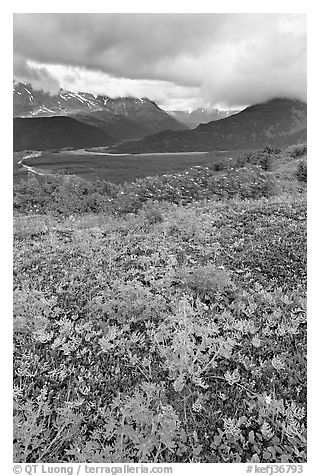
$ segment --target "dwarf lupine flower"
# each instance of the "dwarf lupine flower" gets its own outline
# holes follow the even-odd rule
[[[285,366],[283,360],[278,356],[274,356],[272,359],[272,365],[276,370],[280,370],[285,368]]]
[[[257,348],[259,348],[261,345],[261,341],[259,337],[255,336],[251,339],[253,340],[251,341],[253,346]]]
[[[224,394],[226,393],[220,392],[218,393],[218,397],[222,399],[223,401],[227,399],[227,396]]]
[[[267,395],[265,398],[265,403],[269,405],[272,403],[272,399],[271,396]]]
[[[53,338],[53,331],[47,332],[43,329],[41,329],[37,331],[32,334],[37,342],[45,343],[49,341]]]
[[[40,391],[40,393],[36,400],[37,400],[38,404],[39,403],[42,401],[46,401],[48,394],[48,389],[45,385]]]
[[[236,369],[235,369],[232,374],[228,371],[224,374],[224,376],[227,382],[231,385],[238,382],[240,379],[240,375],[238,370]]]
[[[198,398],[193,404],[192,407],[193,411],[196,411],[194,412],[199,413],[203,408],[201,403]]]

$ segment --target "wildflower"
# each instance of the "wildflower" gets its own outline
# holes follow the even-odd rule
[[[40,401],[45,401],[47,398],[48,393],[48,389],[45,385],[40,391],[40,393],[38,397],[37,398],[38,403],[42,402]]]
[[[222,399],[223,401],[227,399],[227,396],[224,394],[226,393],[220,392],[218,393],[218,397]]]
[[[226,372],[224,376],[227,382],[231,385],[238,382],[240,379],[240,375],[238,370],[236,369],[235,369],[232,374],[228,371]]]
[[[261,345],[261,341],[259,337],[255,336],[251,339],[253,340],[251,341],[253,346],[257,348],[259,348]]]
[[[201,403],[198,398],[196,401],[196,402],[193,403],[192,407],[193,411],[197,412],[197,413],[201,411],[203,408]]]
[[[33,335],[37,343],[38,342],[45,343],[49,341],[53,338],[53,331],[47,332],[43,329],[41,329],[33,333]]]
[[[274,356],[272,359],[272,365],[276,370],[280,370],[285,368],[285,366],[283,360],[278,356]]]
[[[265,403],[269,405],[271,404],[272,400],[271,396],[267,395],[265,398]]]
[[[286,335],[288,331],[287,325],[282,323],[280,323],[277,328],[275,332],[277,335],[282,336]]]

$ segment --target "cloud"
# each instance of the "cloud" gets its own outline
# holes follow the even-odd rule
[[[46,67],[34,67],[29,64],[28,61],[18,55],[15,55],[13,61],[13,75],[15,80],[24,81],[31,83],[35,89],[43,90],[52,94],[54,94],[58,92],[60,88],[59,80],[55,78],[51,75]]]
[[[93,71],[78,67],[58,65],[40,65],[31,61],[30,65],[35,70],[46,70],[48,75],[60,84],[63,89],[77,92],[80,91],[86,91],[98,95],[106,95],[110,97],[123,97],[127,96],[142,97],[147,97],[152,99],[161,107],[168,110],[173,109],[191,109],[204,105],[200,89],[196,87],[181,86],[171,82],[159,80],[140,80],[124,78],[118,78],[99,71]]]
[[[71,81],[77,73],[83,80],[88,80],[90,72],[116,79],[112,85],[126,81],[130,91],[138,87],[136,81],[150,94],[144,94],[154,99],[166,89],[163,85],[170,84],[177,94],[189,93],[191,98],[198,98],[201,103],[224,104],[228,106],[249,104],[276,96],[285,95],[306,99],[306,16],[302,14],[14,14],[14,53],[21,59],[41,65],[43,77],[55,64],[68,67]]]

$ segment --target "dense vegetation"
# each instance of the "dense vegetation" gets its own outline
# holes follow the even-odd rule
[[[15,186],[14,253],[14,330],[15,462],[305,462],[306,458],[306,217],[305,183],[297,179],[297,167],[304,156],[271,148],[211,167],[193,167],[182,173],[142,179],[119,186],[102,181],[94,184],[70,177],[50,177],[41,183],[33,179]]]

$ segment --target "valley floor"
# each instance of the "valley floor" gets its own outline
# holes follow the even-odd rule
[[[97,148],[93,149],[84,149],[54,152],[46,151],[42,151],[41,155],[35,159],[24,159],[24,164],[33,168],[36,174],[49,174],[62,173],[75,175],[84,179],[93,181],[98,179],[102,179],[110,181],[114,183],[122,183],[131,181],[136,179],[159,174],[180,172],[191,166],[197,165],[201,166],[218,162],[231,156],[236,156],[241,151],[225,151],[181,153],[121,154],[111,154],[103,152],[103,148]],[[27,178],[28,171],[19,166],[19,162],[24,155],[30,155],[17,152],[14,155],[14,182]]]

